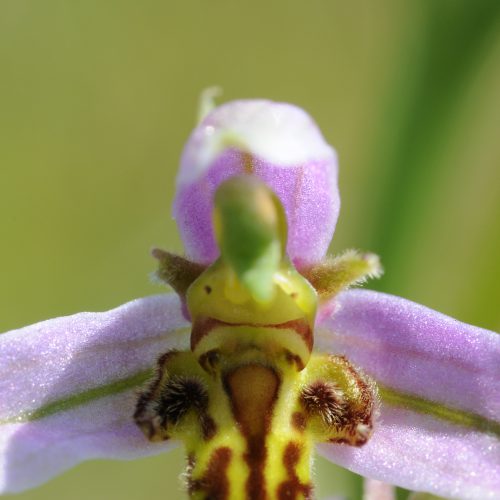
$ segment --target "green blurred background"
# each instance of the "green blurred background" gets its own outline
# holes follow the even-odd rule
[[[500,227],[500,2],[483,0],[280,1],[56,1],[1,0],[0,7],[0,199],[1,229],[0,332],[51,317],[86,310],[106,310],[133,298],[162,291],[147,281],[154,264],[148,253],[153,244],[179,252],[183,251],[170,211],[179,156],[195,120],[198,95],[203,88],[217,83],[224,88],[223,101],[243,97],[262,97],[293,102],[309,110],[339,154],[343,208],[331,251],[354,247],[380,252],[387,273],[375,288],[409,298],[466,321],[491,329],[499,329]],[[179,450],[171,454],[132,462],[93,462],[82,465],[38,489],[21,495],[17,499],[183,499],[179,489],[183,457]],[[337,493],[353,500],[361,496],[361,479],[320,459],[316,466],[320,499]]]

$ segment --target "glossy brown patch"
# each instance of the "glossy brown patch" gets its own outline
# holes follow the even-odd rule
[[[198,479],[188,478],[188,489],[189,495],[200,492],[203,494],[203,498],[210,500],[226,500],[230,498],[230,484],[227,475],[227,470],[232,458],[232,450],[227,447],[222,447],[215,450],[212,455],[205,471],[202,477]]]
[[[255,436],[265,434],[268,429],[270,419],[280,384],[279,376],[272,368],[256,363],[252,363],[238,367],[224,375],[224,387],[230,399],[234,416],[245,436]]]
[[[277,494],[278,500],[296,500],[300,498],[312,499],[312,485],[308,483],[302,483],[296,473],[296,468],[299,462],[301,454],[301,447],[296,443],[290,442],[285,449],[283,456],[283,463],[287,472],[287,479],[278,485]]]
[[[247,442],[247,448],[243,456],[249,468],[250,472],[246,485],[247,497],[253,500],[263,500],[267,498],[264,470],[267,456],[266,437],[269,431],[272,414],[281,381],[277,373],[271,368],[258,364],[249,364],[237,368],[224,376],[224,387],[230,399],[233,414]]]

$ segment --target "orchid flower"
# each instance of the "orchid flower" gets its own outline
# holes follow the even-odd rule
[[[225,104],[209,112],[190,136],[182,157],[173,211],[185,246],[185,257],[157,249],[153,253],[159,262],[157,277],[171,286],[176,293],[140,298],[104,313],[84,313],[53,319],[0,335],[0,493],[21,491],[36,486],[82,461],[97,458],[127,459],[164,452],[182,440],[188,456],[187,489],[192,498],[312,498],[311,465],[314,449],[332,461],[366,477],[418,491],[459,498],[489,499],[500,498],[500,335],[468,325],[401,298],[372,291],[346,288],[382,273],[377,256],[351,250],[335,258],[325,257],[339,214],[336,155],[309,116],[296,106],[262,100],[243,100]]]

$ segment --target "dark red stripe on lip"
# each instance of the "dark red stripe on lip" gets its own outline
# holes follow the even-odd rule
[[[312,351],[313,345],[313,333],[311,327],[305,319],[299,319],[277,324],[263,324],[241,323],[230,323],[206,316],[203,316],[196,319],[192,327],[190,340],[191,344],[191,350],[194,350],[197,344],[216,327],[239,327],[243,326],[265,328],[288,329],[294,330],[304,341],[309,350]]]
[[[232,450],[228,447],[222,447],[215,450],[211,456],[207,468],[202,477],[196,479],[188,478],[188,494],[192,496],[197,493],[201,493],[205,499],[224,500],[230,499],[230,482],[227,476],[227,470],[232,459]],[[192,457],[190,461],[190,466],[194,467],[194,460]]]
[[[302,452],[303,451],[298,443],[290,442],[286,447],[283,456],[283,464],[287,472],[287,478],[279,484],[276,497],[279,500],[286,500],[302,498],[306,500],[312,500],[313,489],[311,483],[302,483],[297,474],[296,469],[300,460]]]
[[[270,432],[274,406],[277,400],[281,384],[281,380],[276,370],[257,364],[251,364],[239,367],[225,374],[223,380],[224,388],[230,400],[232,412],[247,443],[247,447],[243,457],[249,468],[249,474],[245,487],[248,499],[263,500],[270,498],[266,489],[265,468],[268,452],[266,444],[266,439]]]

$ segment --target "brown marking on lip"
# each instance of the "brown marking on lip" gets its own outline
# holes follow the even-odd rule
[[[267,457],[266,438],[269,432],[273,409],[276,401],[281,382],[277,373],[271,368],[258,364],[247,364],[227,373],[224,377],[224,387],[230,399],[233,414],[247,442],[247,448],[243,456],[249,468],[250,473],[246,483],[247,497],[256,500],[263,500],[267,498],[264,470]]]
[[[311,483],[302,483],[298,477],[296,472],[296,468],[299,462],[302,451],[298,443],[290,442],[286,447],[283,456],[283,463],[287,472],[287,478],[285,481],[281,482],[277,489],[277,496],[278,500],[296,500],[302,497],[308,500],[312,499],[312,493],[313,489]]]
[[[206,352],[200,356],[198,361],[202,368],[209,373],[214,373],[216,367],[219,360],[219,353],[215,350],[211,350]]]
[[[217,431],[217,426],[214,420],[211,416],[206,413],[200,414],[200,421],[202,432],[203,438],[207,441],[213,438]]]
[[[207,467],[202,477],[198,479],[188,478],[188,492],[191,497],[195,493],[200,492],[204,495],[203,498],[214,500],[226,500],[230,498],[230,484],[227,475],[227,470],[232,458],[232,450],[228,447],[222,447],[215,450],[211,456]]]
[[[291,422],[293,427],[297,430],[302,433],[306,429],[307,423],[307,418],[306,416],[303,412],[297,411],[292,414]]]
[[[286,350],[285,353],[286,361],[291,365],[295,364],[298,371],[300,371],[304,369],[305,365],[300,356],[291,353],[290,351]]]
[[[197,317],[192,326],[190,340],[191,350],[194,350],[196,346],[201,340],[204,337],[212,330],[216,327],[222,325],[226,325],[226,323],[220,321],[206,316]]]
[[[312,351],[313,345],[313,333],[311,327],[305,319],[296,319],[283,323],[271,325],[258,325],[265,327],[272,327],[280,329],[289,329],[293,330],[300,335],[308,347],[309,351]]]
[[[197,344],[212,330],[217,327],[239,327],[244,326],[262,328],[291,329],[298,333],[303,340],[310,351],[312,351],[314,339],[312,330],[306,319],[297,319],[282,323],[276,324],[262,324],[240,323],[231,323],[205,316],[201,316],[196,319],[192,326],[190,341],[191,345],[191,350],[194,350]]]

